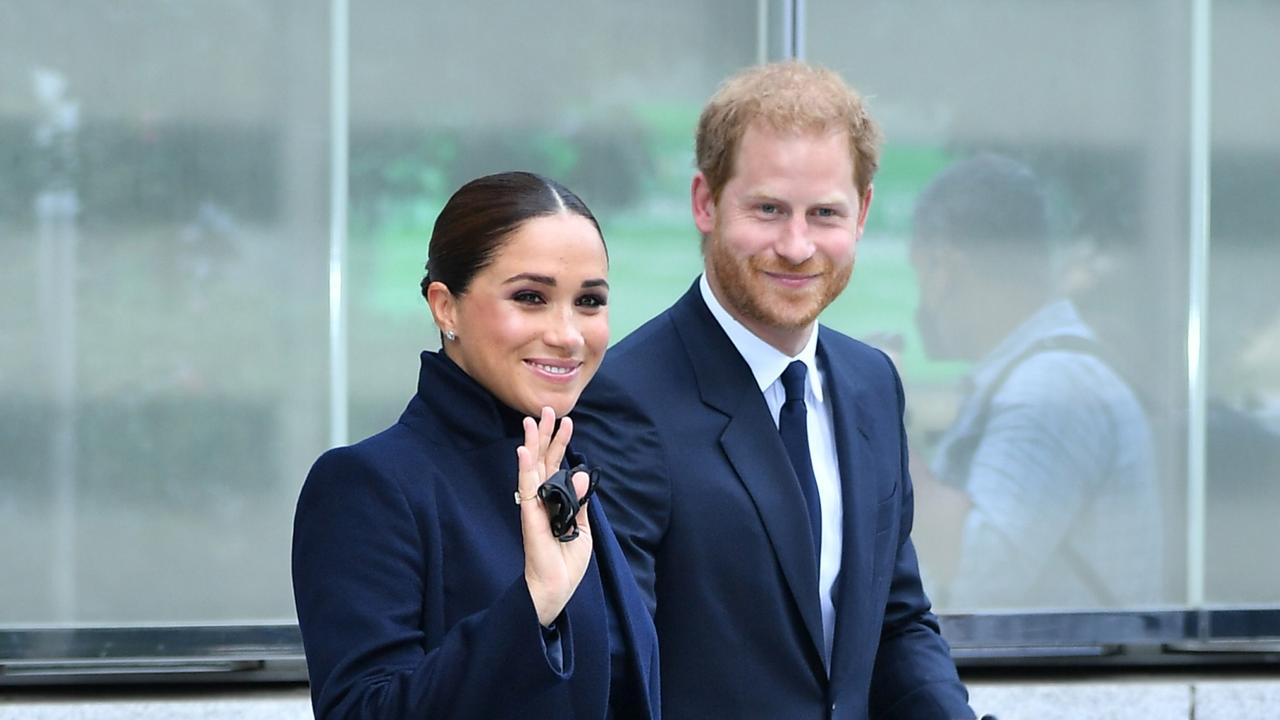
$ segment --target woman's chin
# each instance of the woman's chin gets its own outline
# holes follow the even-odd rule
[[[554,411],[556,418],[561,418],[568,414],[574,407],[581,392],[559,393],[552,396],[541,396],[533,399],[521,406],[520,410],[530,417],[539,418],[544,407],[550,407]]]

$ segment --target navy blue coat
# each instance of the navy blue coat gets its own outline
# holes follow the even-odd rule
[[[520,418],[442,355],[423,352],[418,391],[396,425],[357,444],[328,451],[314,465],[303,488],[295,517],[293,556],[294,591],[317,718],[604,718],[610,690],[610,636],[605,602],[613,603],[625,639],[631,707],[614,709],[620,717],[658,717],[657,647],[654,627],[600,505],[588,504],[595,549],[587,573],[557,622],[563,655],[560,669],[551,662],[523,574],[524,555],[518,507],[512,502],[517,475],[516,447],[523,441]]]
[[[910,534],[913,504],[903,423],[903,391],[893,366],[883,353],[826,328],[820,328],[817,352],[832,403],[844,512],[842,569],[835,588],[836,626],[829,675],[824,658],[817,572],[804,501],[771,413],[746,363],[706,307],[696,284],[681,300],[615,346],[575,410],[575,441],[604,471],[601,482],[604,504],[656,620],[662,655],[663,711],[667,718],[973,718],[965,692],[922,587]]]

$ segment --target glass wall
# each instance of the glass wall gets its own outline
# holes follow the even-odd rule
[[[807,2],[807,58],[836,68],[871,97],[888,139],[853,288],[826,321],[897,354],[907,386],[917,505],[916,538],[931,593],[942,612],[1131,609],[1197,604],[1280,604],[1272,547],[1280,536],[1266,519],[1280,508],[1280,442],[1275,421],[1280,300],[1273,218],[1277,138],[1265,119],[1276,114],[1277,94],[1252,80],[1249,69],[1276,63],[1275,45],[1262,39],[1278,18],[1274,3],[1214,2],[1212,12],[1196,18],[1193,3],[842,1]],[[1205,236],[1193,221],[1204,195],[1212,196],[1212,224]],[[1214,171],[1199,185],[1193,168],[1201,142]],[[1193,310],[1204,320],[1202,342],[1187,347]],[[1194,83],[1197,62],[1210,69],[1201,107]],[[1205,262],[1211,269],[1207,298],[1192,292]],[[1188,349],[1210,371],[1206,382],[1188,362]],[[1192,451],[1201,432],[1207,435],[1207,460]],[[1192,120],[1201,111],[1213,129],[1212,138]]]
[[[898,360],[907,388],[917,510],[915,534],[931,594],[944,614],[1037,613],[1280,606],[1273,523],[1280,497],[1280,227],[1271,210],[1280,204],[1280,93],[1256,71],[1279,64],[1280,5],[1256,0],[981,2],[974,0],[655,0],[646,3],[370,2],[233,1],[88,3],[0,0],[0,522],[0,665],[20,632],[62,628],[293,624],[288,558],[293,502],[309,466],[343,428],[332,407],[349,408],[349,440],[392,424],[413,391],[418,353],[439,343],[418,288],[433,218],[455,187],[484,172],[524,168],[557,177],[581,195],[601,219],[610,251],[614,340],[663,309],[690,285],[701,264],[688,204],[696,115],[721,79],[746,64],[795,54],[835,68],[866,94],[887,138],[854,280],[823,322],[886,349]],[[346,308],[331,336],[330,238],[338,239]],[[331,152],[346,147],[349,193],[330,201]],[[345,70],[350,99],[334,113],[332,90]],[[1194,222],[1203,199],[1213,206],[1207,232]],[[1213,171],[1198,183],[1201,156]]]
[[[351,22],[351,377],[352,438],[365,436],[394,422],[415,388],[419,351],[439,344],[419,288],[432,222],[452,192],[469,179],[501,170],[526,169],[554,177],[579,194],[600,219],[610,254],[612,338],[619,338],[686,291],[700,265],[696,231],[689,220],[688,189],[693,163],[693,130],[702,104],[723,77],[757,60],[770,21],[751,4],[725,0],[600,3],[584,0],[557,4],[554,13],[533,4],[499,2],[443,4],[384,2],[353,4]]]
[[[854,289],[829,322],[899,353],[909,397],[918,516],[915,533],[932,595],[942,610],[1144,608],[1184,600],[1187,285],[1189,241],[1189,12],[1162,2],[1106,4],[1086,0],[1046,3],[940,2],[824,2],[809,2],[808,58],[835,67],[869,96],[888,139]]]
[[[327,437],[326,287],[328,20],[308,2],[139,2],[122,3],[0,2],[0,288],[0,536],[3,540],[0,622],[6,625],[117,624],[232,621],[290,621],[293,616],[287,549],[299,478]]]
[[[1258,69],[1280,67],[1280,46],[1272,40],[1274,28],[1280,27],[1280,3],[1243,0],[1218,0],[1213,7],[1212,208],[1206,348],[1208,406],[1206,430],[1207,488],[1204,598],[1212,604],[1247,605],[1280,603],[1280,564],[1274,551],[1280,538],[1274,518],[1280,513],[1280,217],[1280,135],[1269,118],[1280,116],[1280,86],[1259,80]]]

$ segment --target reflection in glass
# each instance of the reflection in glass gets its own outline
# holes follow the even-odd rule
[[[910,444],[920,473],[931,464],[944,476],[933,488],[959,489],[984,476],[983,509],[971,514],[962,496],[947,519],[929,519],[924,491],[913,530],[939,611],[1120,608],[1181,601],[1185,588],[1188,260],[1188,58],[1189,14],[1154,2],[1100,6],[1081,0],[1011,4],[933,0],[809,1],[806,57],[833,66],[868,95],[887,136],[871,211],[850,290],[827,312],[823,321],[888,349],[898,359],[906,391]],[[1014,159],[1032,170],[1047,212],[1045,250],[1033,270],[1022,260],[1006,261],[968,301],[951,288],[960,272],[976,275],[979,255],[1000,255],[1010,243],[986,237],[950,254],[914,249],[922,190],[955,162],[985,153]],[[955,436],[968,427],[975,438],[1001,428],[982,416],[976,384],[1002,385],[997,394],[1029,394],[1060,425],[1053,434],[1096,421],[1122,434],[1113,444],[1093,434],[1018,441],[1001,453],[979,446],[970,460]],[[1089,347],[1043,352],[1018,363],[1019,347],[1061,332],[1095,343]],[[964,530],[984,528],[983,559],[959,560]],[[964,353],[929,348],[930,333],[957,335]],[[933,326],[916,327],[917,306],[922,303],[944,313]],[[997,367],[1023,365],[997,384]]]
[[[1130,607],[1150,604],[1160,599],[1163,551],[1162,509],[1150,426],[1136,395],[1108,360],[1109,350],[1080,316],[1071,301],[1054,293],[1047,206],[1035,175],[1024,165],[1000,156],[982,155],[956,163],[933,179],[918,199],[910,256],[921,286],[917,320],[925,352],[932,358],[973,362],[955,419],[938,440],[932,464],[913,463],[919,523],[916,535],[939,601],[956,608],[1023,607]]]
[[[1274,119],[1280,116],[1280,85],[1259,78],[1256,69],[1280,66],[1280,44],[1275,42],[1275,28],[1280,25],[1280,3],[1215,0],[1213,24],[1213,135],[1208,309],[1205,346],[1208,381],[1206,482],[1205,597],[1210,604],[1280,605],[1280,525],[1275,521],[1280,514],[1280,215],[1280,139]]]
[[[0,13],[0,182],[0,282],[6,295],[0,311],[0,514],[6,551],[0,563],[0,623],[12,625],[289,621],[293,614],[288,575],[288,535],[297,486],[325,437],[324,185],[312,180],[323,176],[327,21],[310,3],[142,2],[77,6],[33,1],[6,3]]]
[[[453,189],[482,174],[523,169],[551,177],[574,189],[599,217],[610,252],[611,339],[616,341],[683,294],[700,265],[698,239],[688,211],[694,130],[700,107],[724,76],[757,59],[757,4],[728,0],[663,0],[641,3],[560,2],[553,7],[485,0],[465,3],[352,3],[351,202],[350,257],[352,438],[373,433],[395,420],[403,406],[403,387],[416,377],[418,352],[439,342],[419,290],[431,224]]]

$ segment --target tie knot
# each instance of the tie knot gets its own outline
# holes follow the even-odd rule
[[[786,401],[804,400],[805,379],[807,374],[807,368],[802,361],[797,360],[789,364],[782,374],[782,380]]]

